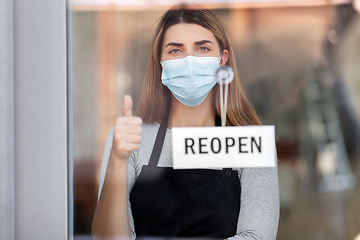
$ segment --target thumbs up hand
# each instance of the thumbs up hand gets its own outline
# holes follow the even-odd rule
[[[123,111],[123,116],[117,118],[114,128],[113,139],[113,143],[112,147],[111,154],[115,155],[117,158],[128,161],[132,151],[138,150],[140,145],[142,128],[142,119],[138,117],[132,115],[132,98],[128,95],[124,96]]]

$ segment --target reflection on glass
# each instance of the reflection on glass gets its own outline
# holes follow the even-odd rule
[[[358,64],[360,60],[360,19],[352,4],[336,5],[272,7],[235,6],[227,8],[225,4],[213,10],[230,33],[237,61],[240,78],[255,109],[265,124],[275,124],[278,139],[279,177],[281,210],[278,239],[354,239],[360,231],[360,217],[359,186],[356,182],[360,173],[359,158],[360,135],[359,131],[360,107],[360,74]],[[164,13],[165,7],[116,10],[93,7],[73,10],[74,74],[74,144],[75,236],[90,235],[91,224],[96,204],[101,160],[106,138],[116,118],[122,114],[123,96],[128,93],[133,97],[135,109],[138,104],[140,89],[149,52],[149,45],[156,21]]]

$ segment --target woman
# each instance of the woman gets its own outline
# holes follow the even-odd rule
[[[185,238],[276,239],[279,211],[277,172],[276,168],[259,168],[206,170],[208,169],[176,170],[172,169],[171,141],[171,127],[195,127],[219,125],[219,90],[214,74],[219,66],[228,65],[234,69],[235,79],[230,83],[226,121],[227,126],[259,125],[260,121],[248,101],[238,78],[233,51],[224,28],[214,14],[207,10],[191,9],[182,6],[180,9],[171,9],[165,13],[161,19],[155,35],[146,72],[137,116],[132,116],[132,101],[130,96],[124,96],[123,115],[117,119],[114,127],[110,133],[105,147],[100,184],[99,199],[93,222],[93,236],[97,239],[112,239],[148,236],[156,237]]]

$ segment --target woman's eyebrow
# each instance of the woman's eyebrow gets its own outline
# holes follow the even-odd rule
[[[183,46],[183,44],[182,43],[170,42],[168,43],[167,43],[165,47],[170,46]]]
[[[201,45],[206,43],[210,43],[213,44],[213,42],[209,40],[200,40],[202,41],[198,41],[193,44],[196,45]]]

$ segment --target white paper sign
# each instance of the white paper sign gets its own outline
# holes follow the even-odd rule
[[[172,136],[173,158],[174,169],[214,168],[223,168],[264,167],[276,167],[275,136],[275,126],[229,126],[227,127],[186,127],[172,128]]]

